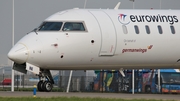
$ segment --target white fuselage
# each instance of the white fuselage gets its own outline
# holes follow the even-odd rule
[[[125,68],[123,69],[135,68],[179,68],[180,64],[179,60],[180,58],[180,48],[178,45],[180,42],[180,22],[180,10],[121,10],[85,9],[73,9],[56,13],[45,20],[45,22],[62,22],[62,28],[58,31],[41,31],[31,32],[23,37],[14,47],[10,52],[12,54],[19,52],[17,56],[12,58],[11,55],[8,55],[10,59],[17,63],[21,64],[26,62],[34,65],[44,69],[57,70],[66,70],[68,69],[73,70],[80,69],[84,70],[105,69],[118,69]],[[67,22],[83,22],[85,29],[84,31],[63,31],[63,24]],[[159,33],[158,26],[161,26],[162,30],[162,34]],[[175,29],[175,34],[172,33],[170,26]],[[139,27],[138,28],[139,32],[135,33],[135,26]],[[148,26],[149,30],[149,33],[147,30],[145,26]]]

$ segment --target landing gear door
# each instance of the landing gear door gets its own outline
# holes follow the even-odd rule
[[[26,70],[36,74],[39,74],[40,70],[40,68],[36,66],[26,62]]]
[[[90,11],[94,16],[97,21],[98,22],[101,33],[101,47],[99,55],[102,56],[113,56],[115,52],[116,46],[116,31],[113,23],[111,18],[106,13],[102,11]]]

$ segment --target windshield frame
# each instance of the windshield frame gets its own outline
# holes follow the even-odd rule
[[[61,30],[64,32],[79,32],[77,31],[82,32],[89,32],[87,30],[86,23],[85,25],[84,21],[64,21],[63,25]],[[67,23],[78,24],[78,23],[82,24],[83,28],[83,30],[64,30],[65,24]]]
[[[36,27],[36,31],[45,31],[43,32],[50,31],[56,31],[60,32],[58,31],[67,32],[88,32],[86,25],[84,21],[44,21],[44,23],[43,21],[37,29]],[[62,22],[61,27],[59,30],[40,30],[41,28],[46,22]],[[66,23],[81,23],[84,29],[82,30],[63,30],[64,26]]]
[[[41,25],[37,28],[37,31],[61,31],[62,28],[63,26],[63,22],[62,21],[45,21],[41,23]],[[45,27],[47,23],[48,24],[49,23],[50,25],[47,27],[47,29],[42,29],[43,26]],[[58,27],[54,27],[54,26],[58,26]],[[41,30],[42,29],[42,30]]]

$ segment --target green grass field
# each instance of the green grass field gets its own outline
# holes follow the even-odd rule
[[[73,97],[67,98],[69,97],[58,97],[46,98],[42,98],[36,97],[38,98],[28,97],[0,97],[0,101],[165,101],[163,100],[156,100],[150,99],[152,100],[138,99],[114,99],[110,98],[112,99],[108,98],[110,99],[106,98],[85,98]],[[167,101],[176,101],[174,100],[164,100]]]

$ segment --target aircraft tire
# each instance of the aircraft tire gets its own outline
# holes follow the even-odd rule
[[[43,88],[43,81],[39,81],[37,85],[37,87],[38,91],[42,92],[43,90],[42,86]]]
[[[46,80],[43,84],[43,90],[47,92],[50,92],[51,91],[53,87],[51,82],[47,81]]]

